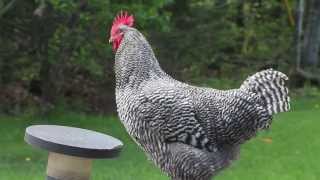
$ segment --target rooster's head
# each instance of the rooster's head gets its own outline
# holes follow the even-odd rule
[[[113,49],[115,51],[118,49],[123,38],[123,27],[132,27],[134,24],[134,19],[133,15],[128,15],[128,13],[126,12],[122,12],[122,11],[114,18],[110,33],[110,37],[109,42],[112,43]]]

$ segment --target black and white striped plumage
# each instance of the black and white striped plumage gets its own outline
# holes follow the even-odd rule
[[[285,81],[289,79],[285,74],[271,69],[259,72],[245,80],[240,88],[225,91],[208,88],[196,87],[175,80],[162,70],[150,46],[142,34],[135,29],[122,25],[121,30],[124,36],[115,57],[116,91],[116,100],[119,117],[128,132],[147,154],[151,160],[174,180],[208,180],[217,172],[226,167],[237,157],[240,145],[254,136],[260,130],[268,128],[271,123],[273,114],[290,110],[289,103],[288,90],[285,86]]]

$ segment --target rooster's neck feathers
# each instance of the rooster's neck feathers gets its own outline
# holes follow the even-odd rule
[[[162,78],[167,76],[161,68],[157,60],[151,47],[143,35],[139,31],[134,28],[127,27],[124,31],[124,36],[120,45],[116,53],[115,60],[115,67],[117,88],[122,88],[130,86],[133,87],[137,87],[144,81],[149,79]]]

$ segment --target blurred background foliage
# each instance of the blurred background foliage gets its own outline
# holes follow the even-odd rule
[[[1,0],[0,5],[0,112],[10,114],[18,114],[28,112],[38,112],[45,113],[58,105],[68,108],[89,112],[110,113],[115,113],[114,90],[114,74],[113,70],[114,56],[111,47],[107,42],[113,18],[122,9],[134,14],[136,21],[136,26],[147,38],[153,47],[162,67],[170,74],[178,79],[196,84],[225,89],[238,87],[245,77],[259,70],[271,67],[283,71],[291,77],[290,85],[296,95],[318,94],[319,77],[315,76],[318,72],[320,19],[320,3],[316,0],[299,1],[289,0],[162,0],[71,0],[67,1],[59,0]],[[299,71],[301,60],[301,67],[309,72]],[[303,31],[299,30],[300,23]],[[299,56],[300,60],[296,61]]]

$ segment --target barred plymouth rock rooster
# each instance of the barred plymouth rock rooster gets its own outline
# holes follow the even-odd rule
[[[289,103],[288,90],[284,83],[289,78],[283,73],[270,69],[259,72],[251,76],[244,81],[240,88],[229,90],[219,90],[208,88],[192,86],[174,79],[162,70],[155,56],[151,47],[144,37],[137,29],[133,28],[134,18],[126,13],[120,13],[114,20],[111,30],[110,42],[112,42],[115,54],[116,100],[118,114],[127,131],[153,162],[174,180],[208,180],[219,171],[227,166],[237,157],[240,145],[256,135],[258,131],[269,128],[272,121],[272,115],[281,112],[288,111],[290,107]]]

